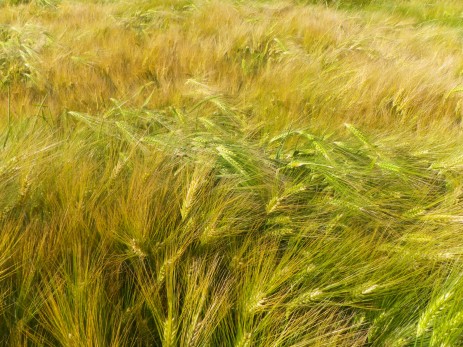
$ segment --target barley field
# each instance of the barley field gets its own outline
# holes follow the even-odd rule
[[[388,347],[463,346],[463,2],[459,0],[37,0],[0,0],[0,346],[150,346],[177,347],[384,346]]]

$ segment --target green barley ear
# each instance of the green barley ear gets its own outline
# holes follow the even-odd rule
[[[233,150],[230,149],[223,145],[218,145],[216,149],[219,155],[230,167],[234,169],[236,173],[238,173],[247,180],[251,178],[251,177],[244,167],[240,162],[238,162],[236,155]]]
[[[374,147],[371,143],[363,133],[352,125],[348,123],[344,123],[344,126],[362,143],[366,146],[369,147]]]
[[[176,325],[177,325],[175,317],[171,317],[170,314],[170,308],[169,310],[169,315],[164,322],[163,337],[163,344],[161,345],[168,347],[172,347],[176,345],[175,340],[176,333],[177,329]]]
[[[190,179],[190,182],[187,187],[184,199],[183,200],[181,210],[180,212],[183,220],[187,218],[198,196],[201,192],[200,190],[202,185],[205,183],[205,179],[208,175],[208,169],[204,170],[199,167],[195,167]]]
[[[421,315],[417,325],[416,336],[420,337],[431,330],[435,321],[439,319],[439,315],[441,311],[445,310],[448,306],[449,302],[452,298],[454,294],[453,292],[447,292],[434,299],[428,304],[426,309]]]
[[[236,347],[247,347],[251,346],[252,340],[252,334],[250,333],[242,333],[240,337],[239,335],[237,342],[235,344]]]

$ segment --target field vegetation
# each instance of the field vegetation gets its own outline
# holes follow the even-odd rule
[[[463,1],[333,0],[328,1],[178,0],[95,1],[86,0],[0,0],[0,346],[276,346],[463,346]]]

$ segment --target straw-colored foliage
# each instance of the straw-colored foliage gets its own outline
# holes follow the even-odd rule
[[[284,1],[140,0],[135,1],[3,0],[0,5],[0,345],[15,346],[463,346],[463,139],[461,135],[463,76],[463,3],[459,1],[391,0]]]

